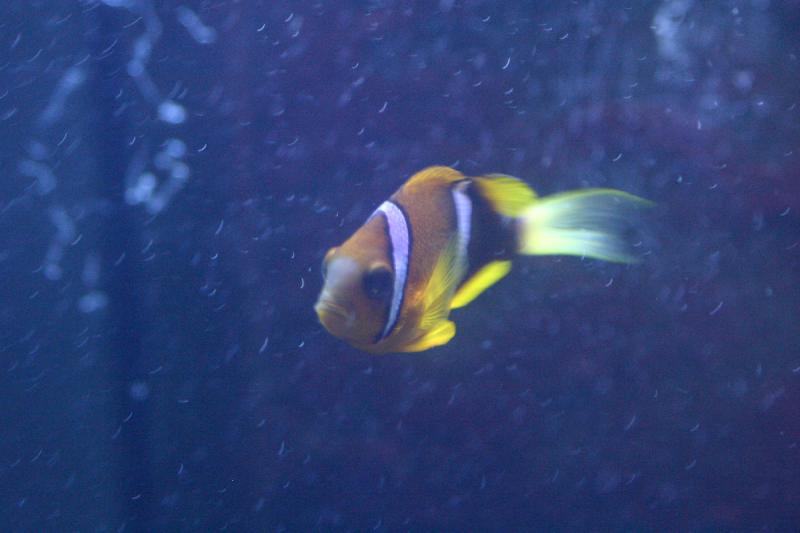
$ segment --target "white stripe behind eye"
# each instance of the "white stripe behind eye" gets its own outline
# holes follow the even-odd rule
[[[471,220],[472,202],[465,190],[469,182],[460,182],[452,189],[452,193],[456,214],[458,236],[457,259],[466,273],[468,266],[468,262],[467,255],[471,229]]]
[[[382,212],[386,219],[390,241],[390,250],[394,271],[394,281],[391,302],[386,323],[379,340],[386,338],[397,322],[402,305],[408,271],[408,263],[410,251],[410,237],[408,225],[405,214],[399,207],[388,200],[380,205],[370,218]]]

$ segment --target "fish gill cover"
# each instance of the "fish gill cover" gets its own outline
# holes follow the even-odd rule
[[[6,0],[0,9],[0,229],[0,399],[0,529],[11,531],[74,530],[504,530],[559,529],[790,530],[800,524],[800,283],[800,58],[800,6],[793,0],[616,2],[492,2],[476,0],[319,2],[203,0]],[[325,251],[351,234],[409,175],[431,164],[449,165],[470,176],[499,172],[523,178],[542,194],[587,187],[618,188],[658,202],[638,243],[643,261],[630,267],[568,257],[521,258],[509,276],[456,315],[460,333],[446,346],[419,354],[368,356],[326,334],[311,309],[321,286],[320,264]]]

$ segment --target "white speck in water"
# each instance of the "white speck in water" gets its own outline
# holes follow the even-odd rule
[[[719,312],[722,307],[724,303],[724,301],[720,301],[720,302],[710,313],[709,311],[709,316],[712,316]]]
[[[30,461],[32,463],[38,460],[42,454],[43,452],[43,448],[40,448],[38,451]]]

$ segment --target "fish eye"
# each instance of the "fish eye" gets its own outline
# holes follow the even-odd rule
[[[365,273],[363,277],[363,285],[366,295],[371,299],[378,300],[385,299],[390,295],[392,288],[393,276],[389,269],[384,266],[377,266]]]

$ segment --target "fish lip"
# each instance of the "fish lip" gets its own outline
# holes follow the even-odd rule
[[[343,320],[349,329],[355,321],[355,314],[347,310],[345,307],[326,299],[321,299],[315,304],[314,308],[320,321],[324,323],[322,319],[323,314],[333,314]]]

